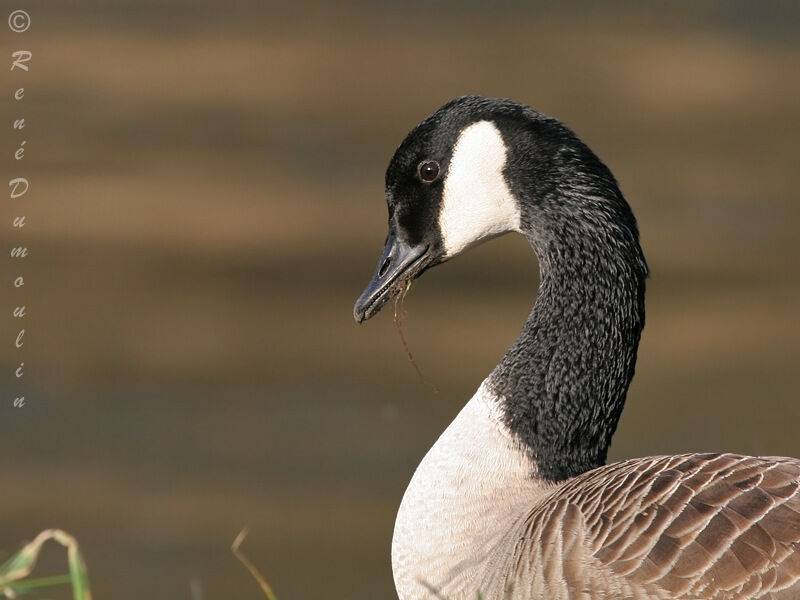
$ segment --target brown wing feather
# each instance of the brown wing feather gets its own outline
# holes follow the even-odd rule
[[[536,591],[570,590],[552,595],[561,598],[668,598],[679,600],[800,599],[800,461],[792,459],[747,457],[729,454],[711,455],[696,454],[631,460],[596,469],[567,482],[528,515],[524,522],[524,532],[515,548],[515,570],[509,583]],[[544,554],[566,560],[566,566],[547,565]],[[546,541],[552,546],[545,552],[535,546]]]

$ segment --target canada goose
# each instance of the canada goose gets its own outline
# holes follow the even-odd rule
[[[399,598],[500,599],[719,599],[800,599],[800,460],[787,458],[760,458],[726,454],[694,454],[640,458],[604,466],[608,447],[618,421],[632,376],[644,317],[644,295],[647,272],[634,217],[608,168],[564,124],[512,101],[470,96],[451,101],[414,128],[395,152],[385,176],[390,230],[374,277],[356,303],[353,315],[358,323],[368,319],[424,271],[493,236],[516,230],[527,238],[539,259],[540,283],[537,300],[518,339],[417,467],[399,508],[392,544],[392,568]]]

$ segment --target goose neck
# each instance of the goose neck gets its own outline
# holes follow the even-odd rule
[[[607,450],[616,427],[634,371],[638,345],[644,322],[644,295],[646,267],[631,214],[632,227],[605,226],[596,219],[566,219],[547,230],[540,228],[524,231],[540,260],[540,285],[536,302],[518,338],[490,376],[490,385],[502,404],[505,424],[528,451],[536,467],[536,476],[552,481],[560,481],[605,464]]]

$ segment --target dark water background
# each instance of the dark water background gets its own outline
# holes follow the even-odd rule
[[[696,449],[800,456],[800,235],[800,169],[800,35],[797,3],[768,2],[602,3],[481,4],[365,3],[295,5],[207,2],[17,2],[32,14],[32,29],[16,38],[3,26],[3,53],[24,45],[34,52],[33,69],[23,76],[5,71],[0,91],[6,100],[24,78],[27,152],[23,170],[32,187],[23,200],[2,202],[2,248],[26,244],[31,254],[22,264],[3,258],[0,432],[0,558],[47,526],[64,527],[82,541],[96,598],[188,598],[192,579],[206,600],[262,597],[228,547],[242,526],[251,528],[244,548],[284,599],[394,597],[388,554],[394,515],[407,481],[423,454],[512,342],[533,302],[538,279],[535,259],[520,238],[498,239],[422,277],[406,302],[405,334],[422,370],[440,393],[420,381],[405,355],[388,313],[358,328],[351,318],[352,304],[372,273],[384,236],[383,171],[396,145],[414,124],[450,98],[470,92],[512,97],[565,121],[608,163],[636,213],[652,274],[637,373],[611,453],[613,459]],[[26,277],[26,345],[21,353],[12,348],[17,325],[9,316],[20,297],[9,284],[20,268]],[[20,175],[11,157],[20,136],[6,129],[0,170],[6,180]],[[42,572],[62,570],[62,555],[54,549],[45,554]],[[17,119],[17,107],[0,101],[0,124]],[[28,369],[21,389],[11,378],[20,358]],[[21,210],[29,226],[16,234],[8,223]],[[19,411],[9,405],[20,388],[29,404]]]

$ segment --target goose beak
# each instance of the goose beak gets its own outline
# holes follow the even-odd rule
[[[388,236],[374,276],[354,305],[354,317],[357,323],[361,323],[375,315],[383,305],[398,295],[406,286],[408,281],[413,280],[423,270],[428,247],[423,245],[411,246],[396,236],[394,232],[390,231]]]

